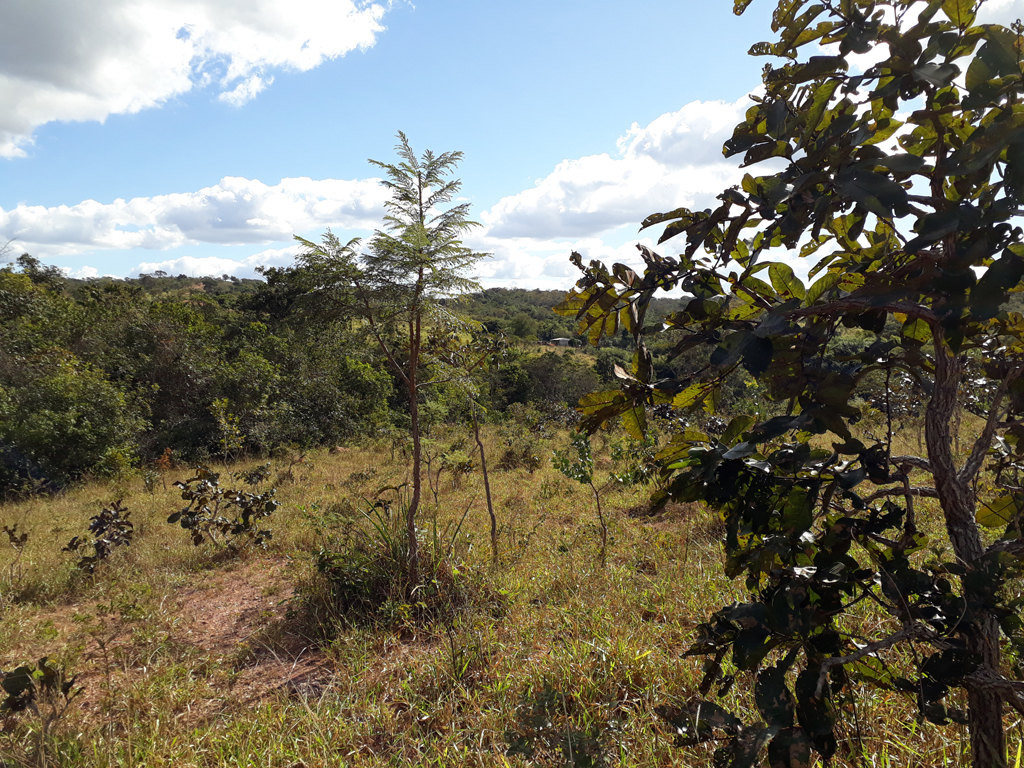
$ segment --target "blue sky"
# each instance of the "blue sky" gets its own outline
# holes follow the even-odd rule
[[[0,238],[76,275],[129,275],[161,268],[171,273],[252,275],[255,265],[291,263],[293,233],[316,238],[328,225],[343,236],[367,235],[381,217],[383,196],[367,158],[392,160],[395,131],[404,130],[417,151],[460,149],[466,154],[459,173],[481,227],[468,243],[495,256],[479,267],[486,285],[565,287],[575,278],[566,256],[575,247],[589,257],[631,260],[638,222],[647,214],[684,205],[704,207],[736,177],[735,164],[722,161],[720,149],[759,81],[764,60],[745,55],[751,43],[770,38],[771,0],[756,0],[742,18],[731,14],[732,0],[614,3],[601,0],[420,1],[377,4],[338,0],[0,0],[0,96],[8,107],[0,119]]]

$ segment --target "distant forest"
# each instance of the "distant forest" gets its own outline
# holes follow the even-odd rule
[[[281,447],[300,449],[407,432],[408,409],[392,372],[360,323],[307,310],[294,269],[267,269],[264,280],[224,276],[199,278],[158,272],[131,279],[74,279],[26,254],[0,269],[0,494],[6,496],[61,487],[85,475],[114,475],[167,456],[192,464],[218,457],[266,455]],[[569,418],[580,395],[612,385],[615,364],[628,369],[632,358],[625,335],[597,349],[557,349],[541,344],[553,338],[576,336],[576,323],[551,311],[564,297],[562,291],[487,289],[448,306],[480,334],[505,337],[507,344],[499,364],[475,373],[470,389],[491,420],[499,420],[510,407],[527,407]],[[420,404],[426,427],[467,420],[470,401],[465,381],[430,387]],[[660,349],[660,364],[677,367],[686,363],[671,359],[669,339]],[[660,299],[656,308],[662,315],[678,307],[676,300]]]

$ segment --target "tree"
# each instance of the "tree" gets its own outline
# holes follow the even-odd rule
[[[478,288],[478,284],[464,275],[483,255],[465,247],[460,239],[478,224],[470,220],[468,202],[446,207],[460,191],[461,181],[449,178],[462,158],[462,152],[447,152],[437,155],[429,150],[417,157],[403,132],[398,132],[398,164],[369,161],[385,173],[382,183],[391,193],[381,231],[377,230],[363,253],[357,253],[358,239],[343,245],[329,230],[319,244],[297,237],[304,247],[298,261],[314,276],[311,291],[328,299],[338,310],[361,318],[406,390],[409,402],[410,430],[412,441],[412,493],[406,515],[411,580],[415,583],[418,571],[418,548],[415,523],[421,496],[421,439],[419,403],[423,388],[433,383],[420,372],[426,362],[425,337],[429,325],[445,312],[442,302]]]
[[[725,523],[726,572],[746,576],[747,600],[715,612],[686,653],[710,657],[700,692],[729,688],[737,672],[751,673],[761,724],[751,726],[710,700],[663,712],[694,743],[725,736],[717,764],[752,766],[765,745],[772,765],[807,765],[813,749],[828,759],[836,750],[841,705],[864,684],[903,692],[916,702],[920,717],[937,724],[967,722],[974,766],[1005,765],[1004,704],[1024,715],[1024,687],[1017,664],[1024,649],[1024,615],[1010,585],[1024,563],[1024,420],[1024,316],[1006,307],[1024,277],[1024,231],[1014,223],[1024,199],[1024,118],[1021,26],[974,25],[978,4],[967,0],[844,0],[810,5],[804,0],[780,0],[772,22],[779,41],[754,45],[751,54],[782,57],[782,64],[765,66],[764,87],[723,149],[749,166],[771,160],[763,175],[751,175],[719,196],[720,206],[700,212],[682,208],[649,217],[641,226],[666,225],[658,243],[679,238],[681,254],[664,256],[642,247],[645,272],[572,258],[585,274],[557,311],[575,316],[593,343],[625,326],[637,347],[630,372],[619,368],[620,390],[586,396],[580,403],[590,430],[614,417],[639,436],[651,405],[715,410],[722,381],[740,367],[756,380],[780,414],[768,419],[735,417],[719,437],[688,429],[661,452],[661,499],[701,500],[718,510]],[[897,455],[891,426],[874,440],[858,429],[854,397],[862,381],[880,375],[915,379],[924,393],[926,455]],[[687,375],[658,379],[645,341],[660,334],[672,337],[676,356],[708,349],[710,363]],[[686,306],[657,325],[644,325],[654,291],[675,288],[687,293]],[[955,414],[959,402],[978,416],[978,431],[961,456],[956,453]],[[871,344],[842,358],[831,352],[844,327],[871,331]],[[820,254],[806,287],[786,260]],[[917,511],[932,504],[943,522],[937,531],[922,525]],[[849,54],[872,54],[863,73],[849,73]],[[829,44],[828,55],[801,56],[808,44]],[[840,620],[852,611],[870,614],[874,622]],[[738,14],[751,0],[736,0]]]

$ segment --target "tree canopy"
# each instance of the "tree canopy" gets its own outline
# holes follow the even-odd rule
[[[969,723],[974,765],[1004,765],[1006,755],[1002,721],[1004,703],[1024,714],[1017,664],[1024,642],[1017,583],[1024,554],[1024,493],[1017,477],[1024,453],[1023,316],[1007,306],[1024,277],[1024,232],[1017,223],[1024,191],[1024,118],[1021,26],[975,25],[978,4],[969,0],[846,0],[820,3],[780,0],[771,23],[778,40],[756,44],[750,54],[775,58],[764,70],[763,87],[722,151],[764,171],[721,193],[717,207],[701,211],[680,208],[648,217],[642,227],[665,225],[659,241],[678,251],[664,255],[643,247],[644,272],[572,258],[584,275],[557,311],[576,317],[592,343],[626,328],[637,347],[631,370],[618,369],[621,388],[581,400],[589,429],[616,418],[639,436],[652,406],[715,411],[724,380],[739,369],[758,382],[773,405],[773,414],[736,416],[721,433],[682,428],[661,455],[662,499],[701,500],[719,511],[725,523],[726,572],[746,576],[747,601],[724,607],[703,625],[689,653],[709,657],[702,693],[727,691],[738,673],[751,671],[760,722],[748,723],[708,699],[666,713],[691,743],[726,738],[717,756],[722,765],[753,766],[765,747],[772,765],[807,765],[813,749],[828,759],[836,750],[843,703],[866,684],[902,692],[916,700],[922,720]],[[925,454],[904,456],[893,437],[891,400],[895,379],[914,382],[925,399]],[[660,335],[672,338],[676,356],[707,350],[707,364],[677,376],[655,368],[647,346]],[[859,393],[878,377],[889,427],[874,435],[860,427]],[[686,307],[653,324],[646,316],[656,290],[683,290]],[[864,329],[871,338],[861,349],[837,351],[843,327]],[[959,452],[959,406],[977,415],[975,437]],[[935,503],[943,525],[926,531],[918,514]],[[872,633],[845,619],[862,611],[880,617]],[[806,284],[793,270],[794,258],[815,259]],[[909,671],[890,662],[897,647],[913,654]],[[870,63],[857,72],[851,56]],[[738,14],[751,0],[736,0]]]

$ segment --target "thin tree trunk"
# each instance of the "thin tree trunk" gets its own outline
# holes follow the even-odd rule
[[[589,483],[595,497],[598,518],[601,530],[601,540],[600,561],[602,569],[606,567],[606,557],[608,532],[601,505],[599,492],[592,481]]]
[[[957,401],[961,370],[960,361],[941,343],[935,343],[936,366],[935,387],[926,412],[925,437],[936,488],[943,511],[947,530],[957,560],[971,565],[978,562],[985,552],[976,520],[976,498],[969,478],[958,478],[953,449],[954,436],[951,432]],[[1006,764],[1006,747],[1003,723],[1003,699],[997,691],[976,684],[968,687],[968,719],[973,765],[979,768],[1003,768]],[[1000,671],[999,626],[995,617],[981,612],[973,626],[964,630],[968,650],[978,655],[983,666],[996,673]],[[980,606],[984,604],[984,595],[977,595],[974,602]]]
[[[408,542],[409,570],[411,584],[415,587],[419,581],[419,556],[415,522],[421,495],[421,446],[418,410],[418,394],[417,390],[419,346],[418,322],[410,322],[410,358],[409,383],[411,429],[413,445],[413,459],[412,472],[413,492],[407,512],[406,522]]]
[[[473,423],[475,439],[479,450],[481,461],[481,468],[484,482],[487,507],[490,519],[490,529],[492,552],[492,563],[496,566],[498,562],[497,525],[496,518],[493,507],[484,447],[481,441],[475,407],[473,409]]]

